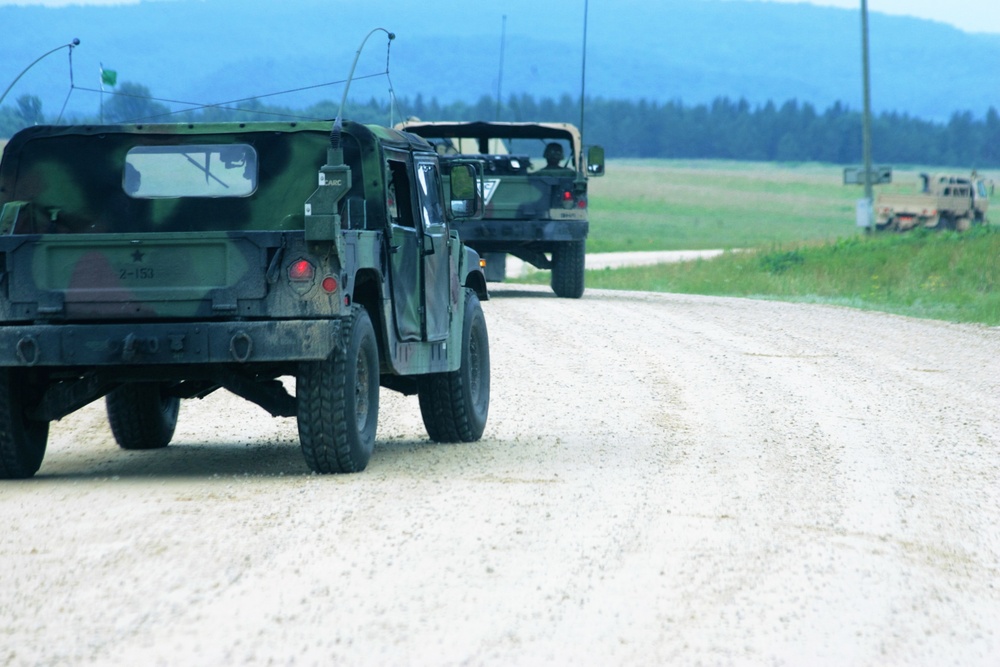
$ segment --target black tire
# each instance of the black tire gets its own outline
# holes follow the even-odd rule
[[[320,473],[358,473],[366,467],[373,451],[378,420],[379,398],[379,366],[377,341],[370,317],[363,307],[355,305],[350,317],[345,319],[340,343],[327,360],[301,363],[296,384],[299,438],[304,457],[311,470]]]
[[[563,298],[579,298],[584,294],[585,272],[585,241],[574,241],[561,244],[554,249],[552,256],[551,287],[556,295]]]
[[[463,325],[461,367],[455,372],[431,374],[419,378],[418,393],[422,418],[429,437],[436,442],[472,442],[480,439],[484,431],[489,411],[490,383],[490,365],[488,332],[480,301],[473,290],[467,288]]]
[[[29,420],[24,415],[25,406],[22,399],[26,391],[20,374],[16,369],[0,368],[0,479],[23,479],[32,477],[40,467],[45,453],[49,428],[49,423]]]
[[[130,383],[114,389],[105,397],[106,409],[110,426],[114,437],[120,448],[127,450],[148,450],[164,448],[169,444],[174,434],[178,418],[180,399],[165,394],[166,385],[159,383]]]

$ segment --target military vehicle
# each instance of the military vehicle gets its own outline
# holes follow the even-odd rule
[[[380,386],[417,397],[429,438],[445,443],[480,439],[488,415],[490,380],[488,333],[480,301],[489,298],[478,254],[461,243],[452,223],[481,214],[481,165],[439,156],[425,139],[391,129],[339,120],[335,122],[259,122],[204,124],[32,127],[15,134],[5,149],[0,174],[0,478],[25,478],[36,474],[44,456],[50,423],[104,396],[113,438],[126,450],[158,449],[172,441],[182,399],[202,398],[222,387],[278,416],[297,417],[300,446],[309,468],[320,473],[355,472],[366,467],[375,442]],[[450,191],[444,190],[444,171],[450,172]]]
[[[916,194],[902,194],[880,193],[875,201],[876,228],[881,230],[904,231],[920,227],[939,229],[965,230],[985,222],[992,188],[991,184],[973,172],[972,177],[949,174],[932,174],[922,173],[920,191]]]
[[[395,127],[427,138],[442,155],[456,154],[481,160],[485,170],[484,186],[485,214],[481,219],[464,221],[457,226],[463,241],[486,258],[486,277],[492,281],[502,281],[506,274],[506,256],[510,254],[540,269],[551,269],[551,287],[559,297],[578,298],[584,293],[586,239],[589,232],[588,211],[588,176],[603,176],[605,166],[603,148],[592,146],[584,157],[580,132],[573,125],[565,123],[425,122],[410,120]]]

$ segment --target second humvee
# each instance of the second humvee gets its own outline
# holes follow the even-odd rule
[[[411,119],[395,127],[427,138],[441,155],[460,155],[481,160],[484,165],[484,188],[485,212],[481,220],[464,221],[457,226],[463,241],[486,257],[486,278],[501,282],[505,277],[506,255],[510,254],[538,268],[551,270],[551,287],[559,297],[578,298],[584,293],[586,240],[589,232],[588,205],[588,177],[604,175],[604,150],[598,146],[591,147],[585,156],[580,131],[569,123],[463,122],[424,122]]]

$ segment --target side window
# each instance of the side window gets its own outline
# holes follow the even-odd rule
[[[405,162],[394,160],[388,160],[389,174],[387,192],[387,207],[391,224],[414,228],[413,209],[411,198],[411,188]]]
[[[417,177],[420,195],[422,217],[425,228],[435,225],[444,225],[444,214],[439,187],[441,182],[437,164],[431,163],[419,163],[417,171]]]

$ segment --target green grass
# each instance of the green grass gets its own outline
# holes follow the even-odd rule
[[[822,165],[770,165],[712,162],[635,162],[610,163],[607,178],[591,181],[591,229],[587,252],[723,248],[733,250],[713,259],[645,267],[587,271],[587,287],[746,297],[835,304],[926,318],[1000,325],[1000,227],[988,226],[961,233],[926,232],[865,234],[855,227],[855,200],[863,194],[857,186],[842,186],[842,168]],[[915,191],[919,169],[896,170],[891,191]],[[524,281],[547,284],[549,272],[534,272]]]
[[[808,240],[830,240],[855,232],[854,222],[855,200],[863,194],[858,188],[841,186],[843,168],[826,165],[783,165],[712,161],[612,161],[605,177],[590,180],[590,230],[588,252],[759,247],[764,244]]]
[[[586,281],[587,287],[745,297],[834,304],[925,318],[1000,325],[1000,228],[982,227],[963,233],[939,233],[920,231],[905,235],[880,234],[874,237],[852,237],[821,245],[777,245],[757,250],[729,252],[712,259],[644,267],[588,271]],[[539,282],[544,272],[531,276]]]

